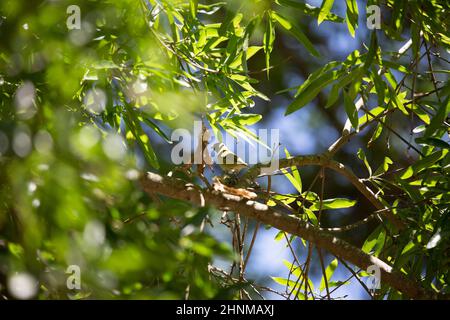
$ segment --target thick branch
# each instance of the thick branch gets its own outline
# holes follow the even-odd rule
[[[265,204],[210,190],[202,190],[181,180],[169,177],[164,177],[150,172],[141,178],[142,187],[148,194],[160,194],[172,198],[189,202],[196,205],[202,205],[207,204],[220,209],[226,209],[254,219],[288,233],[302,238],[328,251],[337,257],[347,261],[365,270],[372,265],[378,266],[381,271],[381,281],[400,291],[410,298],[417,299],[428,299],[447,298],[426,290],[416,282],[407,278],[401,273],[392,269],[389,265],[377,258],[365,253],[359,249],[342,240],[335,237],[327,232],[318,229],[293,216],[282,214],[273,210]]]

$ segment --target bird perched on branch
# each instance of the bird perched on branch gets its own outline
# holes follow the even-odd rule
[[[237,174],[241,170],[249,166],[245,162],[234,153],[229,150],[223,143],[220,142],[213,145],[213,148],[216,153],[217,162],[220,166],[224,172],[231,174]]]
[[[213,187],[214,191],[224,193],[226,194],[238,196],[245,199],[249,199],[249,200],[257,198],[257,194],[250,190],[249,190],[242,188],[235,188],[228,186],[221,181],[219,177],[214,177],[213,182]]]

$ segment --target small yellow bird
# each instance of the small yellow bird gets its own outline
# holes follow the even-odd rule
[[[216,158],[217,158],[217,162],[225,173],[237,173],[248,166],[244,161],[235,154],[228,149],[223,143],[220,142],[213,145],[213,150],[217,153]]]

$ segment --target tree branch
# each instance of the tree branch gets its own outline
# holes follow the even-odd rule
[[[331,159],[327,153],[322,155],[314,155],[298,156],[279,160],[279,168],[289,168],[295,166],[306,166],[310,165],[326,167],[332,169],[348,179],[358,191],[372,203],[376,209],[385,211],[385,214],[389,221],[400,230],[404,229],[406,226],[399,218],[394,215],[390,209],[386,207],[380,199],[373,193],[371,189],[366,186],[351,170],[341,163]],[[259,175],[261,174],[261,169],[265,166],[262,164],[257,164],[249,169],[244,176],[245,179],[252,181]]]
[[[212,190],[205,190],[196,188],[191,184],[187,184],[182,180],[170,177],[164,177],[150,172],[140,178],[144,191],[150,194],[160,194],[175,199],[186,201],[196,205],[208,204],[219,209],[225,208],[279,229],[293,235],[298,236],[328,251],[334,255],[351,263],[365,270],[371,265],[375,265],[380,268],[382,281],[413,299],[427,299],[450,298],[424,289],[417,282],[407,278],[401,273],[395,270],[384,262],[377,258],[368,254],[344,241],[335,237],[327,232],[322,231],[293,216],[282,214],[273,210],[265,204]]]

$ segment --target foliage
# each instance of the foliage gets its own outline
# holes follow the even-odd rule
[[[250,284],[228,285],[219,277],[211,277],[210,266],[217,257],[231,261],[236,258],[230,245],[202,231],[206,220],[219,215],[214,208],[194,208],[180,201],[158,201],[144,194],[137,180],[139,173],[149,168],[166,174],[175,168],[162,150],[171,144],[170,133],[175,128],[191,128],[194,119],[204,119],[219,141],[225,132],[250,142],[263,143],[250,127],[265,120],[254,105],[273,102],[276,97],[268,88],[280,84],[277,68],[280,43],[289,42],[317,67],[293,88],[281,88],[282,95],[290,100],[284,116],[294,117],[321,96],[327,97],[319,109],[348,118],[350,135],[363,134],[359,151],[351,151],[352,166],[363,165],[369,174],[361,181],[375,193],[380,202],[408,226],[400,233],[384,219],[365,239],[361,249],[380,258],[430,290],[449,293],[450,183],[449,127],[450,97],[447,54],[450,47],[449,3],[445,0],[409,1],[368,1],[367,6],[374,4],[383,8],[382,29],[368,32],[366,38],[358,35],[365,17],[365,1],[347,0],[343,14],[332,13],[338,2],[323,0],[320,7],[293,0],[259,0],[218,2],[190,0],[125,0],[79,1],[82,15],[81,30],[68,30],[66,23],[70,1],[5,0],[0,3],[0,217],[0,294],[9,296],[4,284],[16,273],[27,272],[40,282],[38,298],[65,298],[72,293],[65,285],[65,270],[70,264],[80,265],[83,271],[83,290],[74,298],[242,298],[242,287],[249,288]],[[322,227],[322,211],[352,208],[358,201],[335,191],[330,197],[306,186],[306,181],[297,166],[282,169],[283,174],[296,190],[296,194],[276,194],[267,201],[268,205],[286,207],[312,226]],[[284,262],[294,279],[274,278],[297,298],[321,297],[324,290],[341,286],[348,281],[330,280],[339,263],[337,259],[322,267],[324,275],[317,290],[308,277],[310,253],[306,264]],[[316,29],[326,25],[345,25],[358,48],[343,59],[330,61],[307,25],[310,21]],[[381,150],[381,160],[370,152],[370,147],[392,135],[398,136],[412,155],[406,159],[399,154],[403,147]],[[384,284],[379,297],[404,298],[403,294]],[[411,138],[402,138],[408,133],[395,125],[403,122],[412,124]],[[410,40],[404,50],[397,50]]]

